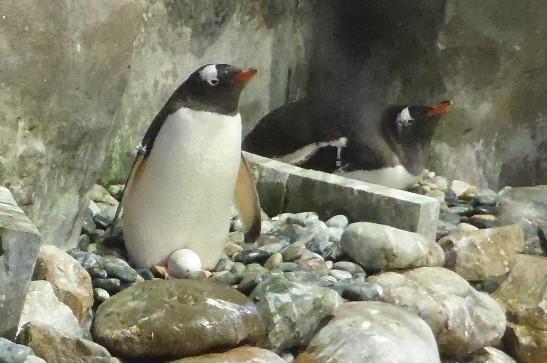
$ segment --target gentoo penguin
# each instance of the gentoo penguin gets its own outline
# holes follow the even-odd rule
[[[303,167],[332,173],[394,188],[405,189],[416,183],[419,179],[426,163],[432,136],[437,124],[437,120],[452,107],[452,101],[444,101],[434,107],[414,105],[394,105],[386,107],[380,116],[372,122],[360,119],[346,107],[341,107],[333,103],[306,99],[280,107],[262,118],[244,140],[243,149],[247,151]]]
[[[244,224],[248,229],[245,240],[252,241],[258,237],[261,223],[260,208],[253,180],[241,153],[241,119],[238,109],[240,94],[247,83],[258,72],[252,68],[243,70],[227,64],[208,64],[197,69],[176,90],[154,119],[144,136],[127,183],[122,201],[123,209],[122,219],[126,247],[130,258],[137,267],[165,266],[168,258],[175,251],[183,250],[183,255],[195,252],[201,261],[197,266],[209,269],[213,268],[221,255],[229,229],[231,207],[234,198]]]

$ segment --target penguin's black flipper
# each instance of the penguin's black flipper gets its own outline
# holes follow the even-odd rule
[[[259,237],[261,228],[261,209],[258,196],[253,178],[243,155],[241,155],[240,166],[238,176],[236,181],[235,196],[235,202],[236,206],[239,211],[241,221],[246,229],[245,238],[246,243],[254,242]]]
[[[126,189],[130,181],[134,176],[135,172],[137,171],[140,166],[142,162],[148,154],[148,148],[143,144],[140,145],[137,151],[137,154],[134,160],[130,171],[126,179],[119,203],[116,210],[115,215],[112,222],[109,227],[109,233],[110,237],[113,237],[114,230],[114,226],[115,226],[119,218],[122,209],[123,199],[125,193],[125,189]]]

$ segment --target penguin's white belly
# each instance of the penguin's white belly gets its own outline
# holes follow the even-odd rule
[[[420,175],[412,175],[403,165],[396,165],[398,166],[384,168],[375,170],[359,170],[348,172],[336,171],[335,174],[350,178],[398,189],[405,189],[420,181]]]
[[[167,118],[157,136],[150,155],[145,159],[129,184],[124,197],[123,226],[127,250],[133,262],[140,267],[165,264],[170,253],[181,248],[191,249],[199,255],[204,268],[213,268],[222,252],[229,228],[230,210],[233,200],[235,184],[240,164],[241,150],[241,122],[240,115],[230,116],[182,108]]]

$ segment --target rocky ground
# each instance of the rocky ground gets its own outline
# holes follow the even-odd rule
[[[430,174],[412,191],[433,197],[442,204],[436,242],[413,233],[378,224],[351,221],[341,214],[322,222],[314,212],[264,217],[261,236],[256,243],[244,244],[240,221],[234,216],[224,255],[214,270],[189,273],[185,279],[163,279],[155,270],[131,268],[120,238],[105,238],[105,231],[112,219],[122,190],[120,186],[95,186],[78,247],[67,252],[52,246],[42,246],[24,308],[16,344],[0,338],[0,362],[235,362],[416,363],[513,362],[538,363],[547,361],[547,187],[507,188],[498,193]]]

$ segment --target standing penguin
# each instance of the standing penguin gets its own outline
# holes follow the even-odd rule
[[[246,241],[254,241],[260,233],[261,211],[253,180],[241,153],[241,119],[238,109],[240,94],[247,83],[258,72],[253,69],[243,70],[227,64],[209,64],[199,68],[175,91],[152,122],[143,139],[128,179],[123,197],[123,229],[126,247],[130,258],[139,267],[166,266],[168,257],[175,251],[183,249],[195,252],[199,258],[203,268],[210,269],[214,267],[221,255],[229,229],[231,207],[234,197],[243,223],[247,228]]]
[[[280,107],[263,117],[245,139],[243,145],[244,150],[306,168],[323,171],[394,188],[405,189],[419,181],[427,160],[433,133],[438,124],[438,119],[452,107],[452,101],[443,101],[438,106],[404,105],[388,106],[376,119],[363,119],[361,114],[342,104],[312,99],[305,99]]]

